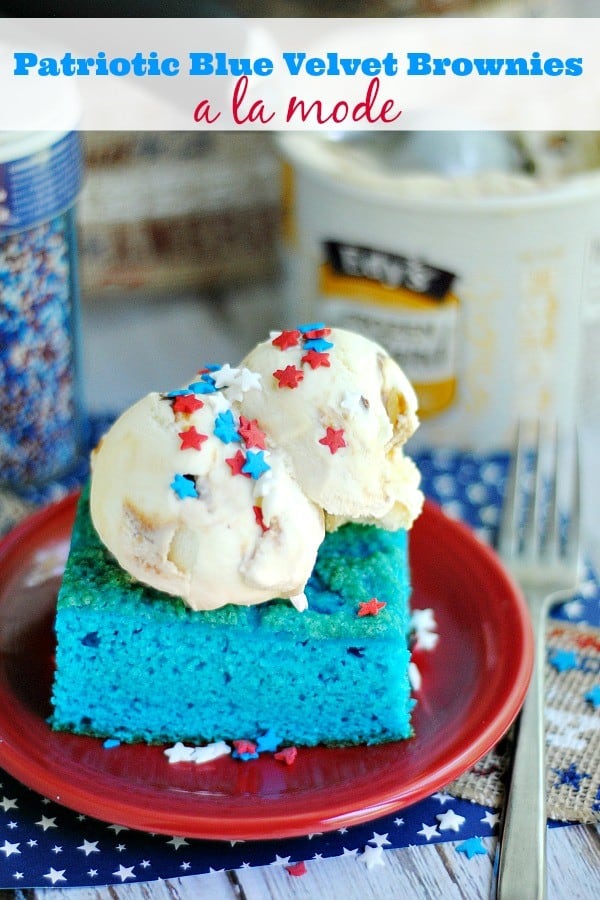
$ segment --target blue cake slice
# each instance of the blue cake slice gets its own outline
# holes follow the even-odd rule
[[[180,600],[143,585],[121,569],[97,536],[89,515],[89,490],[83,490],[72,535],[71,550],[58,599],[55,628],[57,641],[51,727],[82,734],[117,738],[124,742],[164,743],[181,740],[198,744],[218,740],[252,739],[271,728],[285,744],[308,745],[370,744],[410,737],[412,702],[408,677],[409,581],[406,532],[388,532],[373,526],[349,524],[328,535],[321,546],[312,577],[307,586],[308,610],[299,613],[286,599],[250,606],[229,605],[210,611],[192,611]]]

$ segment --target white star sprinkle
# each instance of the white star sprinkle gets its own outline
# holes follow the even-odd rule
[[[363,396],[358,392],[346,391],[339,405],[343,409],[352,417],[358,413],[360,409],[364,409],[361,402]]]
[[[231,753],[231,748],[225,741],[219,741],[200,747],[189,746],[185,745],[181,742],[177,742],[174,746],[164,750],[164,754],[168,757],[170,763],[189,762],[200,764],[211,761],[220,757]]]
[[[359,858],[367,867],[369,870],[377,866],[381,866],[385,865],[383,854],[384,854],[383,848],[380,846],[373,847],[367,844]]]
[[[215,388],[220,389],[232,385],[237,379],[240,372],[239,368],[232,368],[229,363],[226,363],[217,370],[210,373],[210,377],[214,380]]]
[[[253,389],[261,389],[262,385],[262,376],[259,372],[254,372],[245,367],[241,369],[238,379],[238,382],[243,392]]]
[[[193,746],[187,746],[178,740],[172,747],[164,749],[164,753],[168,758],[170,763],[188,762],[192,761],[192,757],[195,749]]]
[[[439,823],[439,831],[451,830],[457,833],[466,820],[463,816],[457,814],[451,809],[450,809],[444,813],[435,815]]]
[[[422,828],[416,833],[424,836],[428,841],[433,837],[440,836],[438,829],[436,825],[430,826],[422,822]]]

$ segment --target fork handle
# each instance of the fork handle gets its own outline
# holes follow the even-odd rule
[[[535,645],[532,677],[519,719],[514,751],[512,774],[505,807],[503,832],[500,841],[497,889],[497,900],[542,900],[546,895],[546,782],[545,759],[544,702],[545,626],[545,605],[540,603],[538,612],[532,617]]]

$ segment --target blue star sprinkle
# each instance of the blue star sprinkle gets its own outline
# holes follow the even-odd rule
[[[477,855],[487,855],[487,851],[480,837],[471,837],[455,847],[456,851],[460,853],[463,853],[470,859]]]
[[[574,791],[579,792],[583,778],[592,778],[588,773],[581,773],[577,771],[576,763],[571,763],[567,769],[554,768],[552,771],[560,777],[553,785],[553,787],[558,787],[565,785],[572,787]]]
[[[224,443],[240,442],[240,436],[238,433],[238,426],[235,421],[232,411],[229,409],[218,414],[215,419],[214,434]]]
[[[265,752],[275,752],[278,748],[281,742],[281,740],[272,729],[269,729],[256,739],[256,744],[258,753]]]
[[[199,495],[193,480],[191,478],[181,474],[176,474],[173,481],[170,486],[180,499],[191,498],[198,498]]]
[[[598,684],[585,694],[585,700],[593,704],[594,708],[597,709],[600,705],[600,684]]]
[[[314,322],[312,323],[305,323],[297,326],[298,330],[302,333],[310,332],[315,331],[321,331],[326,327],[325,323],[319,322]]]
[[[189,390],[197,394],[205,394],[214,393],[217,391],[213,378],[208,375],[203,375],[200,380],[192,383],[188,386]]]
[[[264,450],[254,451],[248,450],[246,461],[242,467],[241,471],[256,480],[263,474],[271,468],[268,463],[264,460]]]
[[[577,655],[574,651],[556,650],[549,658],[549,662],[557,671],[562,672],[578,668],[578,660]]]
[[[308,350],[312,349],[318,352],[322,352],[326,351],[330,349],[334,346],[332,342],[329,341],[324,338],[313,338],[305,340],[304,344],[304,348]]]

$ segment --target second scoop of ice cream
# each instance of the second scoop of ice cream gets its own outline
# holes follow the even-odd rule
[[[307,496],[324,509],[328,528],[334,528],[348,520],[377,524],[385,528],[410,527],[422,508],[423,498],[419,488],[420,476],[414,463],[403,454],[403,445],[418,426],[416,395],[410,383],[398,365],[381,346],[357,334],[340,329],[327,329],[319,322],[275,334],[252,350],[241,365],[261,375],[261,385],[246,392],[243,403],[245,414],[256,419],[290,458],[295,477]]]

